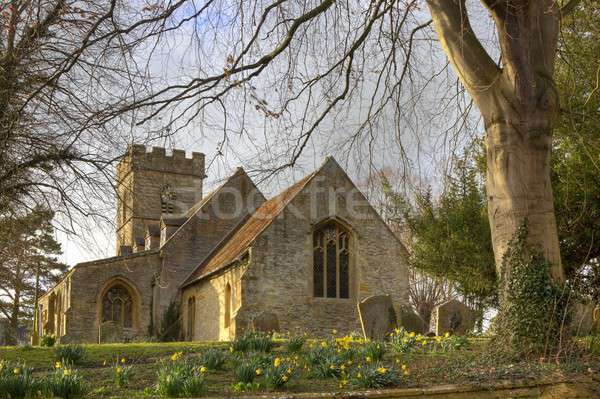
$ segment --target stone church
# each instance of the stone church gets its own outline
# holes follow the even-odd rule
[[[173,150],[169,156],[164,149],[132,145],[117,166],[117,254],[113,257],[77,264],[39,300],[37,334],[53,334],[59,342],[100,342],[144,340],[178,328],[181,340],[229,340],[252,326],[267,313],[281,331],[305,332],[319,336],[329,334],[332,329],[347,333],[361,330],[357,305],[360,300],[375,294],[389,294],[397,312],[408,303],[408,278],[401,244],[336,161],[329,156],[319,168],[271,199],[266,199],[241,167],[212,192],[203,196],[204,155],[197,152],[186,158],[185,151]],[[169,311],[179,316],[179,324],[164,316]]]

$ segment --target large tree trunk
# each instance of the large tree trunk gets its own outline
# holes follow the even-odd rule
[[[564,281],[554,210],[550,179],[550,160],[553,124],[557,110],[557,95],[553,82],[554,64],[558,35],[558,27],[561,11],[554,0],[480,0],[490,10],[495,22],[502,55],[502,69],[493,61],[474,34],[469,22],[465,0],[427,0],[441,44],[461,81],[481,111],[486,127],[487,165],[487,189],[488,208],[496,266],[499,275],[506,276],[511,270],[503,270],[503,257],[518,228],[526,221],[528,230],[527,242],[540,250],[551,264],[551,276],[558,281]]]
[[[499,276],[503,265],[503,257],[507,250],[509,243],[515,236],[518,229],[526,222],[528,233],[527,237],[528,243],[539,249],[550,263],[552,278],[562,282],[564,278],[562,269],[550,178],[551,131],[521,131],[507,122],[497,122],[488,126],[486,130],[487,172],[486,186],[489,218],[496,264]]]

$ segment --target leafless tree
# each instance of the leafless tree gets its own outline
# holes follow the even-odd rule
[[[143,141],[165,135],[164,131],[145,132],[143,136],[131,128],[131,117],[114,111],[133,101],[137,95],[150,92],[147,71],[140,63],[140,54],[149,51],[141,47],[144,40],[173,28],[168,19],[186,4],[182,1],[165,4],[161,2],[136,4],[120,0],[101,1],[85,0],[6,0],[0,6],[0,211],[4,213],[41,204],[69,215],[76,211],[87,216],[102,216],[104,212],[96,207],[106,196],[113,180],[111,165],[134,136]]]
[[[551,276],[558,281],[564,281],[553,206],[549,164],[553,125],[558,108],[553,73],[561,18],[576,6],[577,0],[564,1],[552,0],[372,0],[368,1],[302,0],[201,0],[162,1],[136,12],[115,0],[110,3],[50,0],[34,2],[14,0],[4,7],[2,17],[8,29],[3,33],[4,71],[1,112],[8,137],[19,137],[14,121],[51,132],[45,141],[69,149],[80,143],[78,155],[114,144],[114,137],[100,145],[81,136],[97,125],[101,131],[124,112],[130,112],[137,126],[150,126],[171,134],[197,121],[222,128],[224,149],[232,135],[250,134],[258,113],[266,130],[279,132],[266,138],[281,150],[276,153],[264,151],[256,157],[259,162],[270,162],[272,172],[296,164],[314,136],[331,134],[339,125],[350,126],[344,145],[345,149],[365,146],[371,155],[379,150],[372,145],[378,131],[394,137],[405,169],[409,169],[407,142],[419,143],[424,129],[410,122],[425,94],[436,81],[456,79],[445,74],[445,62],[452,65],[460,83],[455,92],[441,92],[445,99],[459,100],[455,112],[465,117],[449,123],[449,132],[464,132],[473,104],[480,110],[486,133],[488,206],[497,270],[502,274],[502,258],[519,225],[528,220],[528,243],[540,247],[551,266]],[[162,49],[181,51],[183,47],[197,59],[191,71],[158,81],[146,93],[132,90],[133,84],[123,86],[116,103],[107,100],[119,85],[99,86],[96,59],[107,61],[111,75],[144,79],[132,65],[140,65],[146,73],[154,70],[150,60],[163,57]],[[13,60],[20,58],[20,43],[40,36],[48,16],[58,15],[61,29],[52,32],[71,32],[60,43],[34,47],[27,77],[33,77],[34,90],[15,87]],[[496,31],[491,44],[480,40],[469,21],[469,14],[478,10],[481,15],[490,16]],[[9,179],[21,170],[44,175],[44,181],[54,182],[41,161],[38,169],[7,167]],[[67,110],[49,124],[41,117],[44,111],[57,108],[56,95]],[[101,98],[98,105],[80,107],[73,120],[82,93]],[[136,44],[145,50],[145,63],[138,57],[119,63]],[[19,144],[1,146],[14,153],[19,148],[35,148],[36,135]],[[436,54],[437,40],[448,59],[440,65],[425,61]],[[453,146],[459,135],[442,135],[434,138]],[[34,12],[22,12],[19,6],[34,4]],[[55,54],[59,61],[47,65],[47,54]],[[86,176],[90,172],[70,167],[73,174]],[[77,12],[92,13],[96,18],[77,17]],[[14,25],[15,18],[31,22]],[[43,160],[54,166],[51,154]],[[52,13],[67,4],[66,12]],[[78,88],[67,95],[64,88]],[[118,58],[109,55],[117,47]],[[84,91],[89,83],[94,91]],[[115,13],[119,4],[124,11]]]

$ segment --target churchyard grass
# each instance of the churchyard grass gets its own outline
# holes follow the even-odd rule
[[[305,339],[300,349],[286,340],[276,340],[270,345],[263,342],[250,351],[244,344],[217,342],[143,343],[92,345],[82,345],[85,353],[77,366],[56,364],[54,348],[30,347],[0,348],[0,357],[8,374],[14,365],[31,368],[31,373],[38,382],[67,377],[84,382],[85,398],[157,397],[166,396],[215,396],[251,394],[273,391],[292,392],[320,392],[392,387],[419,387],[446,384],[483,384],[506,380],[590,377],[600,378],[600,357],[596,351],[586,351],[592,339],[581,340],[582,354],[558,363],[496,358],[486,350],[488,340],[484,338],[441,337],[430,338],[397,331],[396,337],[385,343],[374,343],[353,337],[329,337],[325,339]],[[404,338],[412,348],[408,350],[401,342]]]

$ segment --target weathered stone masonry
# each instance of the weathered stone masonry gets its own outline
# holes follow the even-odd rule
[[[277,196],[267,201],[241,167],[210,194],[203,196],[204,155],[195,153],[188,159],[183,151],[175,151],[169,156],[161,149],[146,150],[143,146],[133,145],[118,166],[117,257],[76,265],[59,284],[41,298],[39,334],[55,334],[60,342],[97,342],[107,337],[106,328],[118,326],[116,340],[143,339],[160,331],[164,314],[170,303],[177,303],[181,310],[182,340],[229,340],[251,327],[254,318],[266,312],[276,315],[281,330],[306,332],[325,336],[333,329],[343,332],[360,331],[356,302],[370,295],[390,294],[397,311],[408,303],[408,279],[401,246],[392,233],[338,164],[330,157],[320,168]],[[333,258],[316,262],[315,242],[338,247]],[[314,281],[317,270],[328,270]],[[323,293],[314,291],[322,285]],[[328,248],[322,254],[329,256]]]

